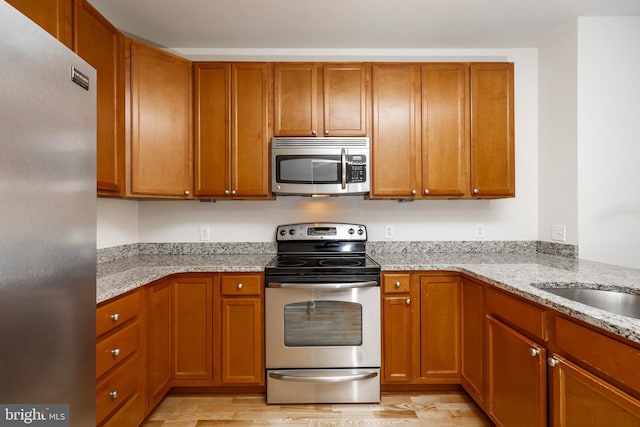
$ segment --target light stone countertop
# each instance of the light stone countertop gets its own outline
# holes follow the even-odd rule
[[[382,272],[399,271],[453,271],[465,273],[542,305],[549,307],[636,342],[640,344],[640,319],[617,315],[560,297],[533,286],[532,283],[565,284],[585,284],[602,289],[618,289],[630,293],[640,294],[640,270],[587,261],[568,257],[528,253],[403,252],[399,253],[370,253],[371,257],[381,264]],[[276,253],[259,253],[253,254],[179,255],[137,255],[98,264],[97,289],[97,303],[103,302],[154,281],[175,273],[205,272],[262,272],[266,264],[274,257]]]

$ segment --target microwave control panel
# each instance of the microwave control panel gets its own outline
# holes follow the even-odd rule
[[[361,183],[366,182],[367,169],[366,162],[366,156],[362,155],[348,155],[347,158],[347,183]]]

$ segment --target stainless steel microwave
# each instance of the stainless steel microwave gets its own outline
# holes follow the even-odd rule
[[[370,190],[370,147],[369,138],[363,137],[300,138],[286,137],[273,137],[272,142],[272,192],[279,195],[302,195],[313,196],[360,195],[367,194]]]

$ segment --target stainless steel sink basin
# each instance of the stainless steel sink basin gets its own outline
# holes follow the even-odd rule
[[[618,290],[602,289],[597,289],[591,284],[578,284],[565,285],[561,284],[533,284],[538,288],[556,295],[612,313],[630,317],[640,319],[640,295],[623,292]]]

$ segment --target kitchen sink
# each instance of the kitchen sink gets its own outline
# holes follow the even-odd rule
[[[599,285],[584,283],[534,283],[533,286],[543,290],[568,299],[574,301],[616,314],[630,317],[640,319],[640,295],[625,292],[615,289],[604,289]]]

